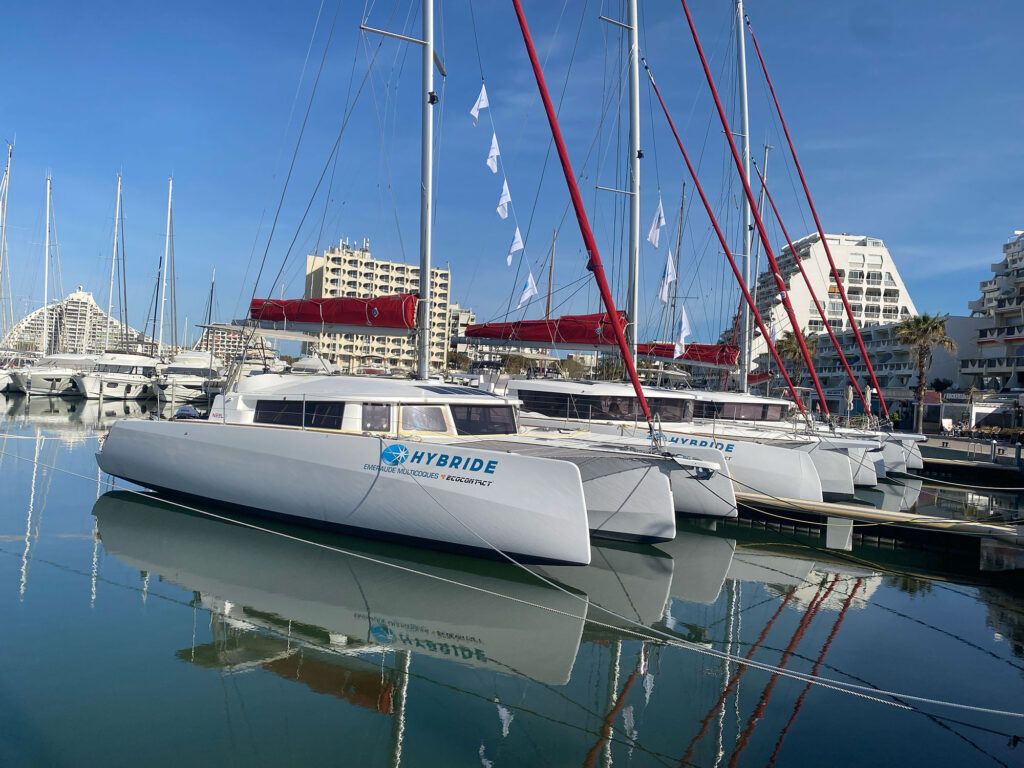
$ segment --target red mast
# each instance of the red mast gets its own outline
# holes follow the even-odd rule
[[[644,67],[674,136],[685,163],[725,254],[736,278],[744,299],[751,310],[758,327],[768,344],[769,350],[781,372],[796,404],[802,413],[807,412],[790,378],[759,313],[737,265],[698,178],[695,170],[684,147],[647,63],[644,60]]]
[[[687,5],[686,0],[681,0],[694,42],[708,83],[741,181],[763,246],[781,295],[782,300],[809,372],[820,402],[826,402],[818,378],[793,310],[761,217],[729,125],[708,64]]]
[[[765,181],[759,169],[755,168],[768,201],[779,224],[791,253],[794,258],[826,329],[840,359],[860,399],[864,402],[864,396],[837,339],[811,284],[805,270],[787,231],[772,197],[766,186]],[[828,408],[823,404],[824,411],[828,416]]]
[[[607,282],[599,253],[587,217],[555,113],[521,5],[519,0],[512,0],[547,116],[580,229],[589,258],[587,267],[594,275],[628,373],[649,426],[653,430],[650,411],[637,375],[633,359]]]
[[[821,223],[812,198],[793,143],[763,57],[748,17],[745,17],[748,29],[771,94],[799,176],[837,287],[874,388],[877,393],[880,406],[884,415],[888,418],[888,411],[862,338],[833,258]],[[861,398],[867,411],[868,405],[862,393]],[[850,372],[854,387],[858,387]]]

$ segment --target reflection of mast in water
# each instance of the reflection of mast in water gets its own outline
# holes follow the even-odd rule
[[[23,600],[27,585],[28,566],[31,544],[31,532],[35,499],[36,481],[39,463],[39,455],[41,444],[41,438],[37,435],[35,443],[31,482],[30,495],[27,516],[25,536],[25,545],[23,553],[20,573],[19,598]]]
[[[52,471],[46,472],[46,482],[42,491],[38,514],[35,511],[37,481],[40,465],[44,470],[52,469],[55,459],[56,445],[51,441],[52,447],[48,449],[48,455],[45,462],[40,462],[40,451],[45,438],[37,429],[35,441],[29,505],[27,514],[25,538],[25,546],[22,557],[19,591],[19,597],[22,601],[27,587],[28,567],[33,539],[38,537],[42,513],[46,506],[51,481],[53,475]],[[34,527],[35,535],[31,535]]]
[[[395,652],[395,670],[399,676],[394,698],[391,726],[391,758],[389,764],[392,768],[398,768],[401,762],[402,749],[405,726],[405,713],[411,655],[410,651],[404,650]]]

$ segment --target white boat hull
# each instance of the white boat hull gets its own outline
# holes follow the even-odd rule
[[[822,502],[822,483],[808,454],[782,447],[722,437],[714,438],[673,429],[664,429],[664,449],[687,456],[691,449],[713,449],[721,452],[729,468],[735,491],[762,494],[767,496]],[[556,427],[563,425],[575,429],[584,429],[600,435],[621,435],[643,441],[650,441],[645,428],[626,423],[569,421],[530,414],[521,416],[521,422],[533,426]]]
[[[19,371],[10,373],[10,391],[22,392],[35,396],[54,396],[74,393],[72,380],[77,371],[69,370],[43,370]]]
[[[155,396],[155,386],[149,377],[135,374],[101,373],[90,373],[73,376],[74,390],[80,395],[89,399],[97,399],[101,396],[105,399],[134,399],[138,400],[147,399]]]
[[[96,459],[104,472],[153,489],[169,491],[267,514],[374,535],[395,537],[494,554],[494,550],[542,561],[585,564],[591,560],[587,516],[579,470],[571,463],[424,441],[407,443],[369,436],[196,421],[117,421]],[[473,470],[453,472],[427,465],[426,456],[462,456],[460,464]]]
[[[156,380],[156,386],[158,390],[160,399],[169,402],[184,402],[202,399],[206,399],[207,395],[203,387],[207,380],[198,376],[173,376],[173,375]]]

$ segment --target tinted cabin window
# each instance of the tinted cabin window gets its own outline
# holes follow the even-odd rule
[[[299,401],[287,401],[261,400],[257,402],[254,418],[254,423],[291,426],[301,426],[302,420],[303,403]]]
[[[372,432],[390,431],[390,406],[382,404],[364,404],[362,407],[362,430]]]
[[[403,430],[421,432],[447,432],[447,427],[441,406],[401,406],[401,425]]]
[[[338,430],[342,429],[342,420],[344,408],[344,402],[320,401],[307,401],[305,407],[305,426],[314,429]]]
[[[665,422],[680,422],[690,420],[691,414],[691,410],[690,401],[679,398],[648,398],[648,403],[653,415],[655,415]]]
[[[451,405],[451,411],[458,435],[503,434],[517,434],[517,429],[515,419],[514,408],[510,406]]]

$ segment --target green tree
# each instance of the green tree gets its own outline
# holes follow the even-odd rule
[[[520,355],[510,354],[504,358],[504,367],[506,372],[510,374],[521,374],[528,370],[531,366],[531,361],[527,358]]]
[[[471,359],[467,354],[455,351],[449,351],[447,358],[448,368],[461,371],[466,371],[470,365]]]
[[[786,331],[775,343],[777,352],[784,363],[795,385],[799,385],[806,367],[799,341],[799,339],[793,331]],[[802,334],[809,355],[813,363],[817,353],[817,335]]]
[[[587,366],[579,360],[574,358],[568,358],[559,362],[561,369],[567,378],[572,379],[582,379],[586,374]]]
[[[945,325],[947,316],[934,316],[927,314],[907,318],[896,325],[894,331],[897,342],[909,348],[912,360],[917,370],[918,376],[915,392],[915,398],[918,405],[915,429],[919,433],[923,430],[924,407],[924,396],[927,384],[927,372],[931,365],[934,349],[938,347],[955,354],[957,347],[956,342],[947,335]]]
[[[952,386],[954,382],[952,380],[944,378],[935,378],[930,383],[930,388],[941,395]]]

